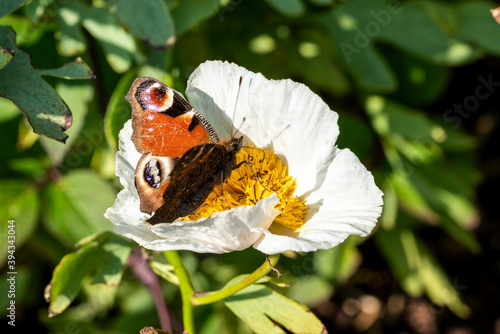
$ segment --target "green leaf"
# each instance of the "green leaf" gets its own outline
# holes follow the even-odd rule
[[[365,107],[367,112],[372,118],[372,125],[379,135],[392,137],[390,136],[398,135],[410,139],[425,142],[434,142],[436,138],[437,131],[443,131],[441,127],[430,119],[425,113],[419,110],[406,107],[406,106],[383,97],[372,95],[367,98],[365,102]]]
[[[442,306],[446,306],[459,317],[466,318],[470,313],[470,309],[462,300],[457,290],[457,286],[454,286],[432,254],[423,243],[410,230],[401,228],[391,231],[386,231],[382,229],[375,233],[375,240],[378,247],[382,252],[392,268],[404,290],[411,296],[419,296],[424,292],[435,305]]]
[[[392,48],[386,52],[382,52],[390,63],[393,70],[395,71],[399,85],[397,92],[394,93],[393,98],[407,105],[416,106],[427,106],[439,99],[448,87],[451,71],[447,68],[433,64],[409,53],[396,50]]]
[[[2,5],[0,7],[0,17],[4,16],[14,11],[15,10],[27,1],[28,0],[3,0],[2,3]]]
[[[131,249],[130,243],[121,238],[110,233],[104,233],[82,247],[76,251],[64,256],[54,271],[52,279],[45,291],[45,298],[50,303],[49,308],[49,316],[54,316],[59,314],[65,310],[75,298],[80,290],[83,281],[85,277],[91,274],[94,278],[94,283],[103,283],[114,286],[118,284],[121,280],[124,265]]]
[[[332,5],[332,0],[308,0],[312,3],[318,6],[328,6]]]
[[[439,220],[443,229],[472,252],[477,253],[480,251],[480,246],[474,235],[469,230],[476,225],[479,219],[479,214],[476,208],[469,199],[473,190],[472,185],[463,184],[461,175],[454,172],[452,166],[448,166],[444,164],[437,164],[427,167],[422,166],[411,175],[411,181],[430,205],[435,212],[439,214]],[[440,171],[449,170],[444,174]]]
[[[135,243],[126,240],[119,236],[115,235],[110,232],[106,232],[97,237],[96,240],[100,242],[101,246],[101,250],[100,263],[98,267],[93,280],[92,283],[105,283],[106,285],[115,286],[119,285],[127,259]]]
[[[379,30],[379,39],[392,44],[398,48],[414,54],[435,63],[451,66],[462,65],[475,59],[480,55],[474,47],[454,37],[450,31],[452,27],[448,27],[448,22],[442,19],[454,14],[451,5],[445,6],[438,2],[424,1],[407,3],[394,7],[393,11],[388,10],[389,6],[379,7],[374,13],[370,12],[371,16],[370,24],[378,24]],[[366,25],[364,30],[368,31]]]
[[[47,69],[39,70],[40,75],[45,75],[63,78],[66,79],[81,79],[96,78],[92,71],[82,59],[79,57],[74,60],[74,61],[66,63],[61,67],[54,69]]]
[[[20,115],[19,109],[9,100],[2,98],[0,98],[0,122],[5,122],[10,120],[14,118],[19,115]]]
[[[124,98],[128,91],[136,75],[135,71],[131,71],[122,76],[120,80],[117,84],[110,98],[106,111],[104,122],[105,135],[108,143],[113,150],[118,150],[118,135],[124,124],[127,120],[131,118],[131,108],[129,103]]]
[[[472,1],[465,1],[457,4],[458,13],[457,26],[457,37],[474,44],[476,44],[488,52],[494,55],[500,55],[500,30],[498,24],[493,18],[489,10],[496,6],[490,2]]]
[[[346,75],[335,58],[335,53],[334,48],[331,44],[330,38],[320,31],[312,31],[306,30],[300,32],[300,39],[303,40],[298,46],[298,57],[291,57],[292,65],[292,70],[297,72],[307,80],[309,84],[316,85],[318,88],[326,90],[335,96],[341,97],[346,95],[351,88],[350,83]]]
[[[252,329],[255,333],[285,333],[282,329],[272,322],[271,319],[278,323],[292,333],[325,333],[326,330],[322,323],[304,306],[262,285],[252,285],[244,289],[225,299],[225,305]]]
[[[18,46],[30,46],[34,44],[39,41],[44,34],[49,31],[53,32],[54,28],[54,24],[50,22],[45,22],[42,25],[38,24],[38,25],[25,16],[9,15],[4,17],[0,18],[0,25],[10,26],[16,31],[17,35],[16,41]],[[33,3],[34,1],[29,2]]]
[[[151,0],[147,1],[135,0],[113,0],[108,2],[112,13],[127,27],[129,31],[150,46],[157,49],[165,49],[173,45],[175,41],[175,34],[173,21],[164,1],[160,0]]]
[[[49,184],[45,190],[45,200],[44,221],[46,228],[63,241],[71,245],[76,243],[83,238],[96,233],[112,230],[112,224],[103,215],[106,210],[113,204],[116,196],[115,190],[104,180],[97,174],[88,170],[73,170],[54,183]]]
[[[398,197],[396,191],[389,185],[384,188],[383,194],[384,192],[384,202],[383,211],[380,220],[381,227],[387,230],[392,230],[395,226],[397,221],[398,209]]]
[[[158,275],[164,279],[178,286],[179,285],[179,281],[178,277],[174,274],[174,266],[167,264],[161,263],[157,261],[150,261],[149,264],[152,270]]]
[[[4,68],[12,59],[14,54],[14,51],[10,49],[3,47],[0,46],[0,70]]]
[[[12,49],[15,53],[12,59],[0,72],[0,96],[10,99],[27,116],[30,123],[36,133],[53,138],[62,142],[66,141],[68,137],[64,132],[71,126],[72,120],[72,116],[68,107],[51,86],[48,85],[40,76],[43,74],[58,73],[58,70],[42,70],[38,70],[32,67],[29,55],[16,47],[15,42],[15,33],[10,27],[0,27],[0,44]],[[77,60],[65,70],[60,71],[68,78],[72,78],[71,75],[77,75],[77,78],[82,78],[82,72],[89,71],[87,66],[82,62]]]
[[[301,0],[265,0],[269,5],[279,13],[285,16],[292,17],[297,17],[301,15],[305,12],[305,7]]]
[[[388,2],[384,0],[374,0],[369,2],[362,0],[352,0],[340,4],[316,21],[328,29],[334,42],[338,47],[338,53],[360,87],[365,90],[372,91],[394,91],[397,86],[396,79],[387,61],[381,57],[376,48],[377,41],[387,43],[399,49],[431,62],[449,66],[461,65],[474,60],[480,56],[480,52],[476,48],[453,35],[453,26],[450,22],[456,20],[452,5],[444,5],[437,2],[425,1],[403,3],[398,1]]]
[[[62,145],[61,143],[49,140],[46,138],[40,138],[40,143],[48,154],[52,161],[53,165],[59,166],[68,150],[71,148],[73,143],[77,140],[81,130],[83,128],[88,109],[88,104],[94,95],[94,87],[88,82],[80,82],[58,82],[56,86],[56,90],[61,97],[68,103],[68,107],[72,110],[74,124],[67,132],[69,139],[66,143],[66,145]]]
[[[60,54],[64,56],[73,56],[82,53],[86,50],[87,46],[85,37],[80,28],[81,20],[81,12],[79,12],[79,8],[74,6],[64,6],[58,10],[57,14],[58,30],[58,34],[56,35],[58,42],[57,46]]]
[[[215,2],[212,0],[184,0],[178,2],[177,6],[171,9],[172,17],[175,23],[175,26],[178,36],[186,32],[199,23],[211,17],[217,13],[219,9],[219,2]],[[221,10],[219,18],[223,19],[223,11]]]
[[[4,264],[6,259],[8,241],[7,234],[9,225],[8,220],[14,220],[15,242],[17,248],[21,247],[32,235],[37,225],[40,212],[40,201],[37,192],[29,182],[21,180],[8,180],[2,179],[0,182],[0,229],[2,232],[2,236],[0,239],[0,266]]]
[[[138,52],[134,39],[121,27],[107,9],[103,8],[88,7],[82,3],[76,1],[72,1],[60,9],[58,20],[60,27],[61,35],[59,39],[59,49],[62,54],[67,56],[82,52],[86,46],[84,37],[80,30],[81,25],[99,42],[103,49],[106,59],[115,72],[122,73],[130,68],[133,57],[137,60],[141,60],[141,56]]]

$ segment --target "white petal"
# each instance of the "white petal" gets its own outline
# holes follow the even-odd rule
[[[235,107],[239,78],[243,77],[239,98],[233,123],[245,137],[246,142],[250,142],[261,148],[272,150],[288,165],[290,175],[297,179],[296,195],[301,195],[317,186],[320,181],[317,177],[332,155],[339,132],[337,121],[339,116],[305,85],[288,80],[269,80],[260,74],[256,74],[234,64],[217,61],[210,61],[202,64],[194,71],[189,80],[186,94],[195,108],[214,124],[221,139],[229,139],[231,135],[231,121]],[[223,124],[216,128],[216,124]]]
[[[178,221],[173,223],[151,226],[145,222],[151,216],[140,211],[139,197],[134,182],[134,175],[135,167],[141,155],[136,151],[131,139],[131,124],[129,120],[119,134],[120,148],[116,156],[116,172],[124,188],[118,195],[114,205],[106,211],[105,216],[114,223],[114,232],[129,238],[146,248],[154,250],[188,250],[206,253],[221,253],[249,248],[263,233],[254,229],[257,228],[267,229],[279,212],[273,207],[279,202],[278,198],[274,195],[260,201],[256,205],[240,207],[213,215],[208,218],[197,222],[189,221]]]
[[[189,221],[179,221],[169,224],[160,224],[151,227],[151,230],[160,237],[165,237],[164,243],[151,244],[146,248],[161,250],[182,249],[206,253],[223,253],[238,250],[242,250],[251,246],[263,234],[255,228],[267,230],[274,219],[280,212],[273,208],[280,200],[274,195],[260,201],[256,205],[239,207],[226,211],[214,214],[206,219],[201,219],[197,222]]]
[[[368,235],[375,226],[382,209],[382,193],[376,186],[370,172],[361,164],[356,156],[350,151],[346,149],[337,151],[328,167],[321,187],[307,195],[306,203],[309,207],[307,211],[305,225],[297,232],[274,225],[268,230],[258,229],[265,234],[253,247],[267,254],[281,253],[286,250],[302,251],[304,252],[332,248],[345,240],[349,235],[354,234],[362,236]]]

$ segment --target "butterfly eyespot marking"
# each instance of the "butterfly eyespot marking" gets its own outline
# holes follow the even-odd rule
[[[174,91],[170,88],[157,82],[150,80],[145,80],[138,88],[136,94],[136,99],[142,108],[146,110],[157,112],[165,112],[173,105],[174,101]]]
[[[159,187],[161,180],[161,174],[160,165],[157,159],[153,157],[151,159],[146,165],[144,169],[144,179],[150,186],[155,188]]]

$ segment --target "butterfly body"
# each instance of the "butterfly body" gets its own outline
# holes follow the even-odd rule
[[[236,163],[236,154],[242,146],[242,137],[221,142],[211,124],[178,93],[158,80],[146,76],[135,79],[126,97],[132,107],[132,139],[138,152],[142,154],[135,172],[135,183],[139,194],[141,211],[154,214],[147,222],[151,224],[169,223],[179,218],[194,213],[203,203],[215,186],[223,183],[233,170],[239,167]]]

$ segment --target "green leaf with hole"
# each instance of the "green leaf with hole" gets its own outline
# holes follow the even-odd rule
[[[165,49],[173,45],[175,41],[175,34],[173,20],[167,7],[164,1],[160,0],[151,0],[147,1],[135,0],[112,0],[108,2],[109,4],[111,13],[117,17],[128,29],[131,33],[153,48],[158,49]]]
[[[294,301],[263,285],[252,285],[223,300],[226,306],[256,333],[285,333],[274,321],[293,333],[326,333],[325,327],[307,307]]]
[[[65,142],[68,136],[64,132],[72,125],[72,116],[69,108],[52,87],[42,79],[40,75],[48,75],[62,77],[69,79],[93,78],[93,74],[86,64],[80,58],[57,69],[39,70],[32,67],[30,56],[16,47],[15,40],[16,36],[11,27],[0,27],[0,44],[14,51],[14,57],[0,72],[0,95],[10,100],[25,114],[33,128],[34,132],[60,141]]]
[[[114,202],[116,195],[115,191],[110,184],[97,174],[88,170],[74,170],[59,179],[59,180],[48,185],[44,192],[45,208],[43,217],[46,228],[50,231],[57,237],[69,245],[73,245],[83,238],[93,234],[112,230],[112,224],[103,215],[107,208],[111,206]]]
[[[93,277],[93,283],[102,283],[113,286],[117,285],[121,280],[124,266],[132,247],[131,243],[111,233],[103,233],[84,245],[76,251],[65,255],[54,270],[52,279],[45,291],[45,299],[50,303],[49,308],[49,316],[54,316],[63,312],[71,303],[77,295],[80,290],[84,278],[90,275]]]

